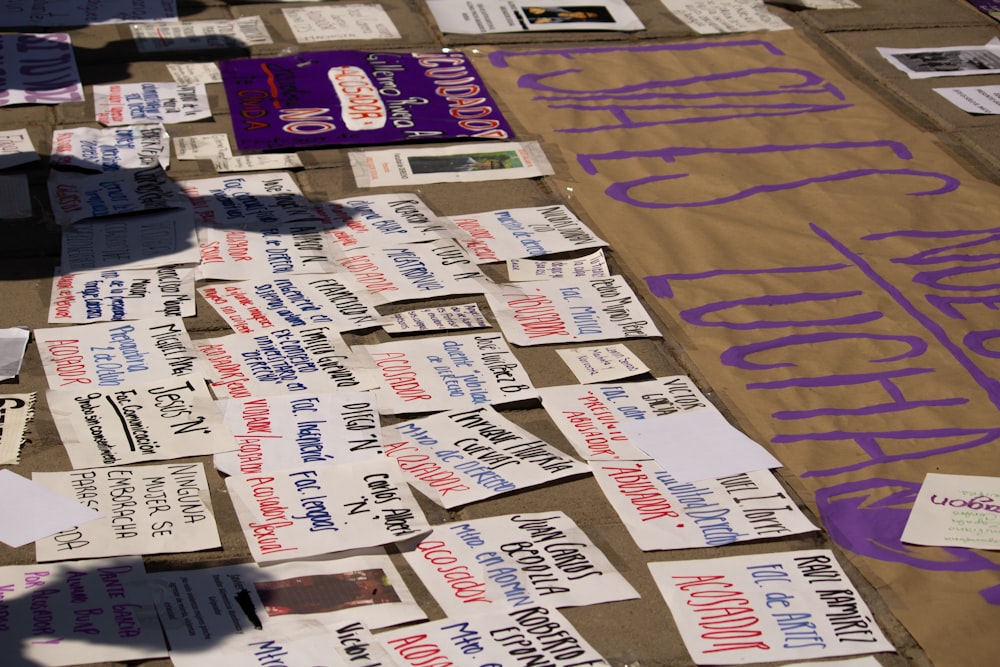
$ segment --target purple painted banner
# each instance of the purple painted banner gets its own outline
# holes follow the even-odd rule
[[[235,60],[220,63],[239,150],[263,150],[345,145],[366,145],[428,140],[479,139],[509,139],[513,133],[477,73],[461,52],[416,54],[382,52],[330,51],[305,53],[284,57]]]

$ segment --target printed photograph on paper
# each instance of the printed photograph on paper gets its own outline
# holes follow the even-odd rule
[[[599,0],[577,4],[544,3],[528,3],[505,0],[485,0],[477,2],[462,0],[428,0],[427,4],[442,32],[457,34],[472,34],[505,33],[542,30],[594,30],[637,31],[645,28],[624,0]]]

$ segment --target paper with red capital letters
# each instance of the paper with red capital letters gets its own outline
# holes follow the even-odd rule
[[[564,205],[530,207],[451,216],[450,221],[462,232],[457,238],[477,263],[488,263],[603,246],[608,244],[597,236]]]

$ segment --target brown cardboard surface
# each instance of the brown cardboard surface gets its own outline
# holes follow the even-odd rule
[[[972,304],[990,266],[970,257],[967,268],[952,268],[945,258],[914,254],[954,242],[988,243],[993,218],[976,213],[994,209],[1000,191],[957,164],[931,137],[910,126],[832,68],[798,34],[782,32],[746,39],[698,40],[700,46],[649,43],[607,48],[508,50],[483,55],[476,64],[528,128],[558,147],[569,168],[554,178],[558,188],[574,187],[574,206],[587,211],[622,259],[626,274],[645,283],[654,308],[747,431],[769,445],[786,465],[784,476],[823,517],[828,532],[881,591],[891,589],[890,607],[937,665],[991,665],[994,659],[989,628],[1000,621],[1000,608],[985,603],[1000,579],[987,554],[948,555],[935,548],[901,546],[894,531],[906,514],[892,508],[931,471],[996,475],[999,444],[992,428],[1000,395],[992,385],[998,369],[991,349],[961,347],[994,330],[993,310],[965,307],[953,317],[933,308],[934,299],[968,295]],[[702,94],[696,101],[675,103],[674,92]],[[806,95],[770,93],[762,105],[756,95],[798,88]]]
[[[974,8],[970,3],[960,0],[855,0],[861,8],[816,11],[808,10],[800,13],[804,23],[817,30],[827,32],[860,30],[864,31],[888,28],[923,27],[942,27],[988,25],[992,20]]]

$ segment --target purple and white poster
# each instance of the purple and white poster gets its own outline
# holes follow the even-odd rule
[[[461,52],[418,53],[366,52],[345,50],[303,53],[284,57],[235,60],[219,62],[231,111],[237,144],[240,150],[265,150],[338,145],[366,145],[428,140],[481,139],[510,139],[512,131],[472,65]]]

